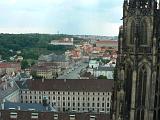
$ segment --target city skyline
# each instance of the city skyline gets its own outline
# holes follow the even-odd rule
[[[102,35],[118,35],[119,27],[122,23],[121,19],[122,15],[122,6],[123,0],[118,0],[120,1],[114,0],[110,1],[102,0],[77,0],[76,2],[72,0],[33,0],[35,1],[29,0],[1,0],[0,5],[1,14],[0,25],[0,32],[3,33],[46,33],[53,34],[57,33],[64,34],[79,34]]]

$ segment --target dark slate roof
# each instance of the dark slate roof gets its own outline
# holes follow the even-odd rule
[[[110,116],[108,114],[100,113],[98,114],[94,113],[96,114],[92,113],[63,113],[47,112],[39,112],[38,115],[38,119],[35,120],[54,120],[54,115],[58,115],[58,120],[70,120],[70,115],[75,115],[75,120],[90,120],[90,116],[95,116],[96,120],[110,120]],[[34,120],[32,119],[31,118],[31,114],[35,112],[29,111],[12,111],[6,110],[2,110],[0,111],[1,113],[0,119],[3,120],[11,120],[10,115],[11,112],[16,112],[17,114],[17,119],[15,120]]]
[[[57,62],[65,62],[66,60],[66,59],[65,55],[61,54],[63,55],[56,55],[55,53],[51,53],[53,54],[42,56],[38,59],[40,60],[44,60],[50,62],[52,61]]]
[[[56,111],[53,107],[49,106],[48,106],[46,110],[46,107],[41,104],[35,103],[18,103],[8,102],[4,102],[4,110],[9,110],[11,108],[15,108],[15,110],[19,110],[18,109],[19,106],[20,110],[25,111],[29,111],[29,109],[34,109],[34,111],[41,112],[48,112],[52,111],[56,112]]]
[[[114,71],[115,68],[113,67],[111,67],[99,66],[98,69],[93,69],[96,71]]]
[[[0,103],[2,99],[3,100],[6,96],[8,96],[14,92],[18,90],[19,90],[19,89],[15,82],[13,80],[13,87],[12,87],[8,84],[10,84],[8,81],[7,85],[7,89],[3,90],[3,85],[7,84],[5,82],[1,82],[0,85]]]
[[[65,55],[56,55],[54,54],[49,57],[51,57],[51,61],[60,62],[61,61],[62,62],[66,62],[66,58]]]
[[[30,76],[26,73],[20,73],[19,77],[22,78],[30,78]]]
[[[26,81],[16,81],[17,84],[20,89],[28,89],[28,84],[25,83],[28,81],[24,80]]]
[[[45,81],[39,80],[27,80],[26,82],[18,81],[17,82],[18,86],[22,89],[28,89],[32,91],[78,91],[98,92],[111,92],[112,90],[113,85],[113,81],[111,80],[100,80],[84,79],[79,79],[73,80],[75,79],[60,80],[54,79],[52,80],[43,80]],[[23,86],[22,84],[23,82]]]

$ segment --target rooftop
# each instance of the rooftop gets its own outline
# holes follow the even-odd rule
[[[98,114],[94,113],[96,114],[90,113],[64,113],[48,112],[40,112],[36,115],[38,115],[37,118],[38,116],[38,120],[54,120],[56,116],[57,119],[58,117],[58,120],[71,120],[70,117],[75,117],[75,120],[91,120],[92,117],[92,119],[93,120],[94,120],[93,118],[95,118],[95,120],[105,120],[110,120],[110,116],[107,114],[102,113]],[[16,111],[2,110],[4,111],[0,111],[1,114],[0,119],[10,120],[10,113],[14,113],[12,112],[16,113],[17,117],[17,119],[15,120],[32,120],[31,117],[32,113],[35,113],[31,111]]]
[[[54,62],[52,61],[57,62],[66,62],[67,60],[66,61],[66,56],[64,55],[57,55],[54,53],[53,53],[49,55],[41,55],[39,58],[39,60],[50,62]]]
[[[45,62],[40,61],[38,64],[38,66],[49,66],[53,68],[59,68],[61,66],[53,62],[47,62],[43,61]]]
[[[62,80],[56,79],[51,80],[47,79],[49,80],[27,80],[26,82],[18,81],[17,82],[18,86],[22,89],[28,89],[32,91],[78,91],[98,92],[111,92],[112,90],[113,85],[113,81],[109,80],[100,80],[84,79],[75,79],[77,80],[71,79]]]
[[[115,67],[102,66],[98,66],[100,67],[94,69],[94,71],[114,71]]]
[[[28,74],[24,72],[19,72],[21,73],[17,74],[17,77],[20,79],[30,79],[30,75],[28,75]]]
[[[47,71],[51,70],[51,67],[49,66],[38,66],[36,65],[32,67],[31,70],[34,71],[42,71],[40,70],[44,71],[42,70]]]
[[[97,64],[99,62],[96,60],[91,60],[90,59],[89,64]]]
[[[105,40],[101,41],[99,40],[95,42],[97,43],[95,44],[116,44],[118,47],[118,41],[116,40]]]
[[[10,108],[14,108],[16,110],[21,109],[19,110],[26,111],[33,110],[39,112],[47,112],[52,111],[56,112],[56,111],[53,107],[49,106],[46,107],[41,104],[33,103],[18,103],[8,102],[4,102],[4,110],[9,110]]]
[[[15,82],[12,81],[12,83],[7,82],[6,84],[6,82],[2,82],[0,85],[0,102],[2,100],[7,96],[13,93],[19,89],[17,85],[16,86]]]
[[[4,62],[0,63],[0,68],[11,68],[20,67],[20,63],[18,63],[12,62],[14,63],[8,62]]]

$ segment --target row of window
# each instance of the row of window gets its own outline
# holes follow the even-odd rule
[[[105,103],[100,103],[102,104],[98,103],[96,104],[94,103],[81,103],[81,105],[84,107],[100,107],[101,104],[101,107],[105,107]],[[70,102],[67,103],[63,102],[63,106],[69,106],[70,108],[71,104]],[[76,105],[76,103],[73,102],[72,105],[74,108]],[[77,103],[77,106],[80,107],[80,104],[80,103]],[[109,103],[107,103],[107,107],[110,107]]]
[[[79,102],[80,98],[81,97],[77,97],[78,98],[76,99],[76,97],[67,97],[63,97],[63,99],[61,97],[57,97],[57,100],[73,100],[73,101],[76,100],[78,100]],[[95,100],[99,101],[100,99],[100,97],[91,97],[93,98],[89,97],[88,98],[82,97],[81,101],[82,100],[85,101],[86,100],[91,101],[89,100],[95,101]],[[34,96],[25,96],[25,99],[29,99],[27,98],[32,99],[39,99],[37,98],[42,99],[42,96],[38,96],[40,97],[36,96],[32,97]],[[51,98],[49,95],[48,99],[51,100],[51,99],[55,100],[56,100],[56,97],[54,96]],[[101,97],[103,98],[100,100],[105,101],[105,97]],[[108,101],[111,99],[108,97],[107,100]],[[21,99],[23,99],[23,96],[21,96]]]
[[[72,106],[75,107],[77,105],[78,107],[82,106],[83,107],[105,107],[105,104],[106,103],[101,103],[102,104],[98,103],[78,103],[76,104],[74,101],[73,103],[67,102],[69,103],[63,102],[63,106],[68,106],[68,107]],[[53,107],[57,105],[56,104],[54,101],[53,103],[49,102],[48,104],[51,104]],[[29,101],[31,102],[26,101],[26,103],[37,103],[37,101]],[[106,104],[107,106],[106,107],[111,107],[110,106],[110,105],[111,104],[107,103]],[[43,101],[39,101],[40,105],[42,102]],[[60,103],[58,103],[57,106],[60,106]],[[23,101],[22,102],[23,104]]]
[[[61,94],[66,95],[108,95],[108,96],[112,94],[110,92],[107,92],[107,94],[104,92],[99,93],[101,92],[52,92],[42,91],[44,92],[40,91],[21,91],[21,93],[26,93],[35,94],[39,94],[37,93],[42,94],[54,94],[63,95]]]
[[[86,108],[88,109],[84,108],[77,108],[77,110],[74,108],[72,109],[68,108],[64,108],[63,106],[63,112],[67,111],[81,111],[94,112],[104,112],[105,110],[104,108],[98,109],[100,108]],[[107,107],[106,112],[110,112],[110,108],[108,108]]]

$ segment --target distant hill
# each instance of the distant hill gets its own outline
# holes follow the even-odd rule
[[[59,53],[65,53],[63,52],[69,49],[73,49],[71,48],[60,46],[61,47],[57,46],[55,47],[48,44],[51,40],[55,40],[60,39],[66,37],[72,37],[71,35],[55,34],[0,34],[0,55],[2,55],[2,59],[7,59],[8,61],[10,57],[15,55],[16,53],[16,51],[21,51],[21,54],[19,54],[25,58],[23,59],[38,59],[39,55],[44,54],[48,54],[52,52]]]
[[[61,54],[65,52],[67,50],[73,49],[73,47],[59,46],[54,46],[47,44],[51,42],[51,40],[56,40],[67,37],[73,37],[74,39],[74,44],[80,44],[85,41],[106,40],[113,40],[117,39],[117,36],[105,36],[87,35],[75,35],[57,34],[39,34],[35,33],[25,34],[5,34],[1,33],[0,36],[0,54],[2,57],[2,59],[7,59],[8,61],[10,57],[15,55],[16,53],[16,51],[21,51],[21,54],[19,55],[23,56],[24,59],[32,59],[36,60],[42,54],[49,54],[53,52],[54,52],[57,54]]]
[[[93,40],[117,40],[118,38],[118,36],[104,36],[90,35],[73,35],[76,37],[84,39]]]

